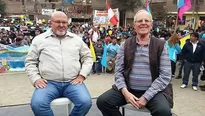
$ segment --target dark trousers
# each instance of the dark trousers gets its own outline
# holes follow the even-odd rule
[[[198,76],[200,72],[200,69],[201,63],[191,63],[187,61],[186,61],[184,65],[184,71],[183,84],[184,84],[188,85],[190,73],[192,71],[193,76],[192,81],[192,86],[197,86],[198,84]]]
[[[178,76],[181,76],[182,78],[182,70],[184,66],[185,61],[183,60],[179,60],[179,66],[178,64],[179,70]]]
[[[175,62],[171,60],[171,67],[172,75],[175,75],[176,65],[176,63]]]
[[[99,73],[102,73],[102,69],[101,58],[97,58],[96,60],[97,61],[93,63],[92,69],[93,73],[97,73],[95,72]]]
[[[100,110],[102,112],[103,116],[122,116],[122,115],[117,107],[120,106],[127,104],[127,103],[124,97],[121,92],[121,91],[116,90],[112,88],[111,89],[107,91],[98,97],[97,102],[97,106]],[[151,99],[145,107],[150,110],[152,116],[172,116],[171,109],[167,100],[163,94],[162,93],[158,93],[153,99]],[[145,93],[143,92],[133,92],[135,91],[131,92],[137,97],[139,98],[140,97]]]

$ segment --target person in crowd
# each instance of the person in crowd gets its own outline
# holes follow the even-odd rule
[[[86,30],[83,35],[82,40],[84,41],[88,38],[90,38],[89,34]]]
[[[171,65],[172,75],[173,79],[175,76],[176,64],[177,58],[177,54],[180,54],[181,53],[181,49],[178,42],[179,42],[179,38],[178,38],[177,34],[173,34],[175,35],[172,35],[168,41],[166,41],[165,45],[167,46],[169,53],[169,57],[171,61]]]
[[[102,73],[102,69],[101,60],[102,59],[103,51],[104,48],[103,48],[101,40],[98,40],[96,46],[95,44],[95,48],[96,60],[95,67],[94,71],[99,75]]]
[[[70,99],[74,105],[71,114],[68,116],[85,116],[88,112],[92,104],[91,101],[91,97],[87,88],[84,83],[84,81],[87,77],[92,67],[93,61],[90,50],[89,49],[79,36],[73,33],[67,32],[68,24],[68,18],[66,14],[60,11],[55,11],[51,17],[51,29],[37,36],[33,41],[27,56],[25,60],[25,66],[30,80],[35,89],[31,99],[31,107],[33,112],[35,116],[54,116],[54,115],[51,109],[50,104],[54,99],[61,97],[66,97]]]
[[[109,44],[112,43],[112,40],[110,36],[108,35],[106,35],[104,41],[107,46]]]
[[[116,37],[112,37],[112,43],[108,44],[107,49],[107,64],[108,64],[107,68],[107,72],[109,73],[113,73],[115,68],[115,62],[117,54],[118,51],[120,46],[117,44],[117,38]]]
[[[138,35],[133,36],[124,43],[121,47],[118,53],[116,62],[115,83],[112,88],[104,93],[98,97],[97,102],[97,106],[100,110],[104,116],[122,116],[118,108],[118,107],[124,105],[128,103],[137,109],[141,109],[145,107],[150,111],[152,116],[172,116],[171,109],[172,105],[173,105],[171,80],[171,66],[170,62],[167,48],[164,44],[164,41],[156,38],[150,35],[150,31],[152,27],[152,19],[150,14],[145,10],[139,10],[134,17],[134,29]]]
[[[21,34],[21,33],[17,35],[17,38],[21,38],[22,39],[22,43],[25,45],[29,46],[29,44],[27,40],[25,40],[25,38],[24,34]]]
[[[182,78],[182,74],[185,62],[181,53],[177,54],[178,70],[178,74],[175,79],[181,79]],[[178,31],[178,38],[181,39],[185,36],[185,33],[182,31]],[[190,29],[189,31],[190,33],[189,34],[193,32],[193,29]],[[191,39],[187,39],[186,42],[189,42],[190,40]],[[179,40],[179,46],[181,44]]]
[[[25,46],[25,45],[22,41],[22,39],[17,37],[15,41],[16,42],[14,42],[8,45],[14,48]]]
[[[83,33],[83,29],[84,28],[80,27],[77,35],[82,38],[83,38],[84,32]]]
[[[39,28],[35,28],[34,33],[34,35],[32,39],[31,40],[31,44],[34,38],[42,33],[42,30]]]
[[[3,36],[0,42],[2,44],[7,45],[11,44],[9,38],[7,36]]]
[[[205,52],[204,51],[204,47],[202,42],[198,41],[199,37],[199,34],[195,32],[194,32],[190,34],[190,41],[186,43],[182,49],[182,55],[185,62],[184,67],[184,75],[182,80],[183,82],[181,86],[181,88],[186,88],[188,84],[189,80],[190,72],[192,71],[193,78],[192,79],[192,89],[195,91],[197,91],[198,81],[198,76],[200,72],[200,67],[202,63],[203,60],[204,62],[204,56]]]
[[[89,32],[92,42],[96,43],[99,38],[100,40],[100,34],[99,30],[95,27],[93,27]]]

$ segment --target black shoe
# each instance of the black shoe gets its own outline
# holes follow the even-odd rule
[[[178,76],[174,79],[181,79],[182,77],[183,76]]]
[[[199,86],[201,90],[201,91],[205,91],[205,85],[201,86]]]
[[[93,71],[92,74],[95,74],[96,72],[97,71]]]

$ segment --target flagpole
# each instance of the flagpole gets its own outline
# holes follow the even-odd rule
[[[177,30],[178,25],[178,21],[179,17],[178,16],[178,11],[177,14],[175,23],[175,27],[173,35],[174,34],[175,34]]]

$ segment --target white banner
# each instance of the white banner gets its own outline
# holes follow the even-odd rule
[[[57,10],[53,9],[42,9],[42,15],[46,15],[51,16],[52,14],[53,13]]]
[[[108,26],[112,26],[112,25],[109,20],[108,16],[108,12],[106,11],[94,10],[93,23],[94,26],[98,26],[98,25],[106,27]],[[113,11],[118,19],[119,21],[119,10],[117,9],[113,9]],[[118,23],[119,25],[119,22]]]
[[[0,29],[4,29],[10,31],[10,27],[0,27]]]

